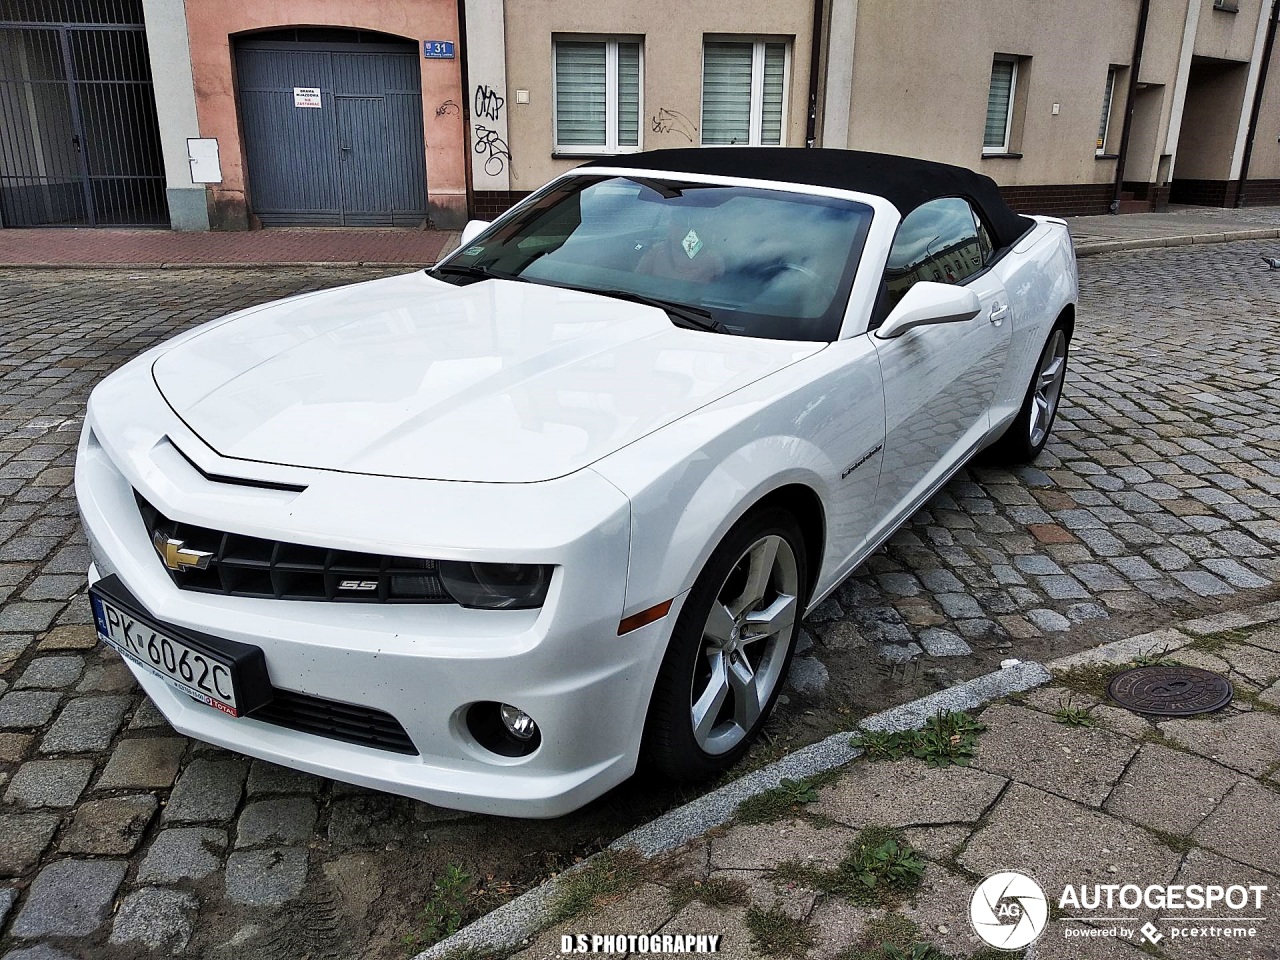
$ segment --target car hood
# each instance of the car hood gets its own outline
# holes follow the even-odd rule
[[[661,310],[592,294],[528,283],[493,280],[457,287],[419,272],[298,297],[227,318],[182,339],[153,363],[153,378],[168,403],[193,432],[224,457],[376,475],[460,481],[533,482],[569,474],[719,398],[822,349],[819,343],[761,340],[676,328]]]

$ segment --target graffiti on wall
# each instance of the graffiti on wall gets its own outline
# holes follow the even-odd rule
[[[498,121],[506,100],[490,87],[482,84],[477,86],[475,91],[473,105],[475,117],[492,122]]]
[[[448,99],[443,102],[436,108],[435,113],[436,117],[451,116],[461,116],[461,111],[459,106],[453,99]]]
[[[690,118],[682,112],[664,107],[660,107],[657,113],[651,117],[651,129],[654,133],[673,134],[683,137],[690,143],[694,143],[697,136],[698,128]]]
[[[483,158],[483,170],[486,175],[498,176],[505,170],[510,160],[509,146],[503,137],[501,130],[491,125],[499,123],[506,101],[495,89],[484,84],[476,85],[472,101],[473,139],[475,153]]]
[[[502,173],[510,159],[509,148],[505,140],[500,137],[499,131],[479,124],[474,125],[475,143],[474,147],[475,153],[484,157],[484,171],[487,175],[496,176]]]

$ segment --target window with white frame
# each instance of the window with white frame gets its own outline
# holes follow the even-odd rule
[[[707,39],[704,44],[702,98],[702,120],[701,143],[705,145],[783,145],[789,47],[785,41],[762,40]]]
[[[641,42],[633,39],[555,38],[554,43],[554,108],[555,152],[560,153],[595,154],[632,152],[640,149],[641,82],[642,60]]]
[[[1118,71],[1116,67],[1110,67],[1107,74],[1098,135],[1096,145],[1096,154],[1101,155],[1105,154],[1113,102],[1114,88]]]
[[[984,153],[1008,153],[1010,148],[1010,136],[1017,79],[1017,58],[1004,55],[996,55],[992,63],[983,147]]]

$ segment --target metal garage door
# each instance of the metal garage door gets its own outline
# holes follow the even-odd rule
[[[278,40],[252,39],[237,44],[239,99],[251,207],[265,225],[416,225],[426,217],[427,195],[419,68],[416,45],[409,43]],[[304,105],[315,102],[308,89],[319,89],[319,107]]]
[[[168,219],[163,166],[141,0],[0,0],[0,222],[5,226],[67,225],[72,226],[167,225]]]

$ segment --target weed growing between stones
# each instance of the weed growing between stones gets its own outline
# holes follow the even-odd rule
[[[768,910],[752,907],[747,911],[744,922],[752,938],[752,945],[757,952],[771,956],[785,956],[803,959],[814,946],[814,938],[807,921],[794,917],[777,907]]]
[[[852,746],[862,749],[870,760],[896,760],[908,757],[923,759],[929,766],[942,767],[953,765],[968,766],[977,751],[977,734],[987,729],[978,719],[963,711],[940,711],[919,729],[899,732],[863,731],[851,740]]]
[[[788,861],[779,865],[775,873],[776,879],[826,893],[841,895],[860,905],[882,905],[898,903],[919,888],[925,869],[925,863],[898,830],[868,825],[848,845],[846,855],[835,868],[827,870],[796,861]]]
[[[690,903],[696,900],[716,909],[722,909],[734,905],[746,905],[749,901],[747,885],[743,881],[719,876],[713,876],[705,880],[687,876],[676,880],[669,889],[670,906],[673,913],[677,913]]]
[[[1059,705],[1053,716],[1055,721],[1061,724],[1074,727],[1091,727],[1096,726],[1097,720],[1095,715],[1096,705],[1084,707],[1075,705],[1070,697],[1065,700],[1059,700]]]
[[[805,805],[815,802],[820,798],[816,789],[834,782],[839,776],[839,770],[830,770],[799,780],[784,778],[778,786],[744,800],[739,806],[735,815],[737,822],[745,824],[756,824],[770,822],[799,814]]]
[[[455,933],[462,925],[464,913],[473,884],[471,875],[455,864],[449,864],[433,881],[430,897],[419,913],[419,930],[405,937],[406,946],[413,948],[422,948],[435,943]]]
[[[609,900],[616,898],[638,886],[645,878],[646,861],[635,851],[605,851],[580,871],[565,877],[550,908],[549,925],[553,925],[573,918]]]

